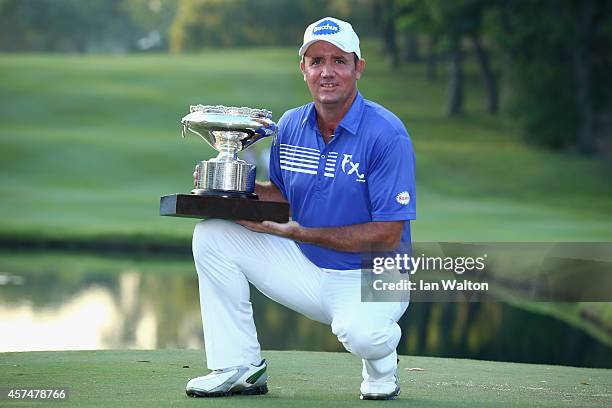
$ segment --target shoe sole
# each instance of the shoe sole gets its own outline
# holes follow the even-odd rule
[[[266,384],[260,386],[250,387],[241,390],[231,391],[207,392],[196,390],[186,390],[186,395],[190,397],[210,398],[225,397],[236,395],[262,395],[268,393],[268,388]]]
[[[400,389],[398,388],[391,394],[360,394],[360,399],[363,400],[395,400],[400,393]]]

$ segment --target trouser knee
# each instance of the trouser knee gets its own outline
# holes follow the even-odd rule
[[[351,319],[351,321],[334,321],[332,324],[332,331],[348,351],[366,360],[383,358],[393,352],[398,345],[401,334],[401,330],[397,323],[387,324],[366,324],[358,319]]]
[[[194,258],[196,262],[203,257],[212,252],[217,252],[223,248],[219,244],[223,237],[227,234],[228,230],[234,224],[230,222],[218,219],[209,219],[199,222],[194,229],[192,243],[192,250]]]

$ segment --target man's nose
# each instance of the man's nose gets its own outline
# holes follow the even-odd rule
[[[333,66],[332,64],[331,64],[328,63],[324,64],[322,71],[322,76],[325,77],[331,77],[334,75],[334,71]]]

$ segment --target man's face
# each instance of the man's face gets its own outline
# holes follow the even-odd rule
[[[344,52],[332,44],[325,41],[317,41],[308,48],[300,65],[306,83],[315,102],[324,106],[344,106],[351,103],[356,92],[356,82],[360,77],[365,65],[365,60],[359,60],[355,65],[354,54]]]

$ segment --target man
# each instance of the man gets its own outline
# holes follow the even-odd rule
[[[397,322],[407,308],[407,302],[361,302],[361,252],[373,247],[391,249],[410,242],[410,220],[415,218],[414,155],[409,137],[401,121],[381,106],[366,100],[358,92],[356,84],[366,66],[359,49],[359,40],[349,23],[328,17],[309,25],[304,35],[304,42],[299,51],[301,72],[313,98],[313,102],[285,113],[279,122],[277,139],[272,144],[270,156],[270,183],[256,185],[256,192],[262,200],[289,201],[293,219],[289,223],[207,220],[196,225],[193,240],[193,253],[198,274],[207,363],[211,373],[188,381],[186,392],[192,396],[220,396],[236,394],[262,394],[267,392],[267,363],[261,356],[249,298],[249,282],[270,298],[312,319],[328,324],[345,348],[363,360],[363,380],[360,389],[362,399],[394,399],[399,393],[396,348],[402,334]]]

